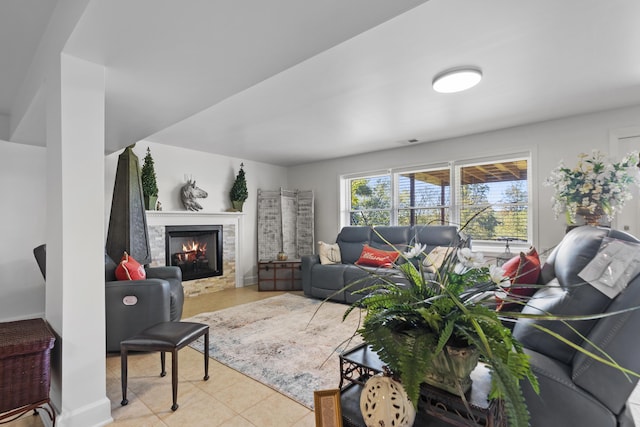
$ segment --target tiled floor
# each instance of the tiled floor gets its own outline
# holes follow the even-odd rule
[[[171,392],[170,355],[167,356],[168,375],[163,378],[159,377],[160,361],[158,353],[129,355],[128,395],[129,405],[121,407],[120,355],[109,355],[106,359],[107,383],[107,395],[111,402],[113,426],[150,427],[172,426],[277,427],[314,427],[316,418],[311,410],[259,383],[211,359],[209,365],[210,380],[203,382],[203,354],[185,346],[179,353],[179,375],[178,398],[179,409],[175,412],[171,411]],[[187,318],[196,314],[220,309],[277,295],[279,292],[258,292],[256,286],[218,292],[202,296],[187,298],[185,302],[183,318]],[[40,417],[26,415],[20,419],[5,425],[9,427],[41,427]]]
[[[171,375],[159,378],[160,364],[158,353],[129,355],[128,406],[121,406],[120,360],[118,355],[111,355],[106,358],[107,383],[107,395],[111,401],[113,426],[150,427],[179,426],[272,427],[313,427],[315,423],[314,413],[305,407],[261,384],[213,360],[209,364],[210,379],[203,382],[203,355],[187,346],[179,352],[179,381],[178,398],[179,410],[171,412]],[[277,292],[258,292],[256,286],[223,291],[202,296],[186,298],[183,318],[277,295]],[[9,427],[42,427],[39,417],[27,415],[20,419],[5,425]],[[635,390],[630,399],[636,424],[640,427],[640,387]],[[170,370],[170,354],[167,363]]]

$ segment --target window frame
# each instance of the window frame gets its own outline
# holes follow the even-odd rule
[[[398,225],[398,220],[400,208],[400,192],[398,186],[400,181],[399,176],[403,174],[434,171],[439,170],[449,169],[449,179],[450,183],[453,183],[453,178],[452,173],[451,162],[441,162],[428,165],[423,165],[415,167],[397,168],[390,171],[392,175],[392,182],[394,185],[392,188],[393,211],[392,218],[394,220],[393,225]],[[451,203],[448,205],[438,205],[449,209],[449,224],[452,224],[452,218]],[[452,200],[453,193],[452,192],[452,188],[450,188],[449,200]]]
[[[533,192],[532,163],[533,153],[529,151],[527,152],[520,152],[453,161],[452,166],[453,181],[451,199],[452,207],[451,224],[460,224],[460,216],[461,208],[458,202],[458,196],[460,169],[471,166],[522,160],[527,160],[527,193],[528,197],[527,204],[527,240],[524,242],[509,242],[510,249],[515,255],[521,251],[526,251],[533,243],[534,234],[533,225]],[[504,252],[506,244],[496,240],[486,240],[472,239],[472,249],[490,252]]]
[[[351,203],[351,191],[350,184],[351,180],[386,175],[390,176],[390,198],[391,202],[390,215],[390,225],[398,225],[399,202],[400,194],[398,187],[399,175],[415,172],[436,170],[447,168],[450,173],[450,184],[449,224],[459,224],[460,218],[460,208],[458,200],[460,169],[471,166],[520,160],[526,160],[527,164],[527,242],[509,242],[512,253],[516,254],[529,248],[535,240],[534,220],[534,207],[536,203],[536,196],[533,190],[534,184],[532,164],[536,153],[531,150],[527,150],[494,155],[412,166],[376,170],[359,173],[347,174],[340,176],[340,189],[341,193],[340,212],[340,227],[350,225]],[[472,246],[474,250],[478,250],[495,253],[502,253],[506,247],[502,242],[493,240],[472,240]]]
[[[390,177],[390,186],[391,192],[389,212],[390,212],[390,225],[395,224],[394,210],[393,189],[395,185],[392,173],[390,169],[382,169],[361,173],[344,175],[340,177],[340,189],[341,193],[340,212],[340,227],[351,225],[351,215],[352,211],[351,206],[351,188],[350,184],[353,179],[363,179],[389,175]]]

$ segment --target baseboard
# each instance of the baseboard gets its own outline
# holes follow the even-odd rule
[[[113,423],[113,419],[111,416],[111,403],[109,399],[105,397],[97,401],[71,411],[66,411],[56,417],[56,426],[63,427],[101,427]],[[46,427],[52,427],[52,422],[48,418],[47,414],[41,411],[40,416],[43,422]]]
[[[39,312],[41,313],[32,313],[24,315],[14,317],[6,318],[1,319],[2,322],[7,322],[25,320],[39,318],[45,318],[45,313],[43,312]]]
[[[246,287],[256,285],[258,284],[258,277],[253,275],[251,276],[245,276],[243,279],[240,287]]]

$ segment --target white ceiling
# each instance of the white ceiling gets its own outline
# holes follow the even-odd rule
[[[65,48],[65,52],[105,65],[107,72],[107,150],[114,151],[142,139],[240,158],[283,165],[291,165],[401,146],[411,139],[426,142],[587,112],[640,104],[640,2],[636,0],[429,0],[235,0],[91,0]],[[3,0],[0,4],[0,50],[18,61],[0,60],[0,113],[11,112],[16,90],[28,64],[24,54],[35,50],[34,40],[42,34],[42,21],[50,11],[51,0]],[[469,64],[482,68],[485,77],[479,86],[460,94],[438,94],[431,89],[431,78],[445,68]],[[25,9],[37,10],[33,21],[18,25]]]

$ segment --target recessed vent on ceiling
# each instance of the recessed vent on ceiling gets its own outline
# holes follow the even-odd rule
[[[426,142],[425,140],[414,138],[409,138],[411,139],[397,141],[398,144],[403,145],[414,145],[419,143]]]

